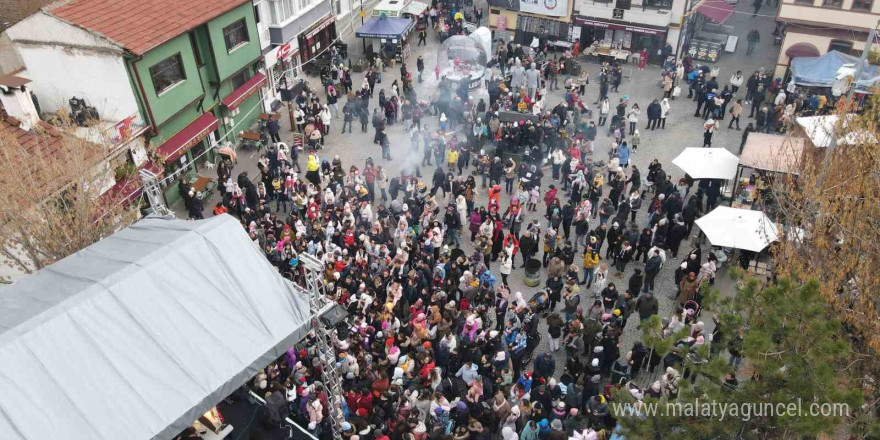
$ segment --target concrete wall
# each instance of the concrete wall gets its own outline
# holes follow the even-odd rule
[[[54,112],[61,108],[68,109],[68,99],[74,96],[86,98],[89,104],[97,108],[102,120],[117,121],[139,112],[127,75],[121,49],[108,41],[42,13],[37,13],[6,30],[27,69],[22,75],[32,80],[30,86],[39,100],[42,112]]]
[[[877,25],[880,16],[863,11],[855,10],[848,10],[852,5],[852,0],[844,0],[842,8],[819,7],[807,5],[788,3],[783,3],[780,7],[778,16],[781,20],[792,19],[814,22],[819,26],[832,26],[836,25],[846,29],[854,27],[867,30]],[[874,2],[873,6],[876,10],[880,2]],[[820,6],[823,0],[815,0]],[[788,30],[796,30],[791,27]]]

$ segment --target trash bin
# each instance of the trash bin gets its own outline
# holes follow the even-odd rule
[[[533,258],[526,264],[525,269],[525,274],[524,285],[531,287],[537,287],[540,283],[540,271],[542,266],[540,259]]]

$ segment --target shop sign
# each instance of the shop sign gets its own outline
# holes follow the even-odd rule
[[[335,16],[331,14],[322,21],[314,27],[312,31],[309,32],[306,36],[307,40],[312,38],[335,21]]]
[[[636,26],[592,20],[581,18],[576,18],[575,22],[582,26],[591,26],[604,29],[622,30],[646,35],[655,36],[663,35],[666,30],[648,28]]]

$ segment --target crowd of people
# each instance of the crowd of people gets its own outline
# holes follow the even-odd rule
[[[719,257],[690,244],[695,218],[714,207],[720,195],[719,181],[674,178],[656,158],[644,172],[629,160],[640,144],[639,130],[664,129],[672,93],[647,103],[643,121],[639,105],[623,95],[611,103],[623,80],[618,65],[605,64],[596,80],[598,125],[584,99],[590,75],[577,71],[572,53],[557,59],[513,44],[501,47],[493,58],[494,75],[488,85],[489,101],[472,99],[467,88],[445,80],[421,101],[404,63],[398,79],[385,72],[386,89],[381,89],[382,66],[372,65],[359,88],[353,88],[346,68],[339,68],[325,87],[325,96],[306,92],[295,100],[295,119],[307,139],[304,175],[299,165],[297,149],[273,145],[259,162],[260,176],[255,183],[243,172],[234,179],[228,164],[218,170],[224,198],[214,211],[237,214],[258,249],[289,279],[301,283],[305,274],[298,256],[306,252],[324,261],[326,293],[348,311],[348,319],[334,330],[333,341],[345,395],[343,432],[349,440],[501,439],[508,440],[562,439],[576,435],[586,439],[609,438],[616,425],[608,404],[620,389],[640,400],[647,396],[677,396],[679,381],[697,378],[688,366],[702,361],[697,357],[686,360],[679,350],[711,343],[713,356],[726,347],[735,355],[737,338],[725,338],[718,329],[707,336],[699,316],[702,285],[714,283]],[[329,438],[328,395],[313,333],[248,384],[265,397],[273,420],[290,415],[318,438]],[[386,126],[402,123],[411,141],[401,172],[393,175],[371,158],[356,165],[319,157],[331,122],[341,112],[343,134],[356,118],[365,133],[370,122],[384,160],[392,160]],[[660,312],[658,296],[674,303],[672,315],[661,318],[664,336],[674,338],[677,349],[661,357],[639,341],[625,349],[620,338],[626,325],[639,326]],[[742,107],[726,107],[743,82],[739,73],[722,90],[721,105],[705,104],[719,81],[697,68],[689,88],[701,104],[697,113],[708,121],[730,115],[738,120]],[[512,288],[510,277],[536,266],[543,271],[543,285],[528,293]],[[666,264],[675,265],[673,292],[654,290]],[[662,91],[669,92],[693,73],[669,70]],[[596,156],[599,132],[607,126],[607,158]],[[563,101],[548,104],[548,89],[565,89]],[[651,375],[647,386],[639,387],[629,380],[641,374]],[[549,349],[542,352],[540,325],[546,324]],[[419,78],[425,62],[416,60]],[[340,96],[348,97],[340,112]]]

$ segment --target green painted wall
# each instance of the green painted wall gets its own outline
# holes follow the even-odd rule
[[[225,80],[235,73],[255,60],[261,53],[260,49],[259,36],[256,26],[253,11],[253,5],[249,2],[209,22],[207,26],[213,48],[220,80]],[[231,52],[227,52],[223,32],[223,28],[242,18],[246,19],[248,31],[248,43],[239,46]]]
[[[205,93],[200,83],[195,58],[192,52],[188,35],[184,34],[175,38],[145,54],[141,60],[137,62],[137,69],[144,86],[146,98],[152,110],[156,125],[161,127],[172,118],[185,106],[200,98]],[[183,63],[186,79],[157,95],[150,74],[150,67],[179,52]]]

